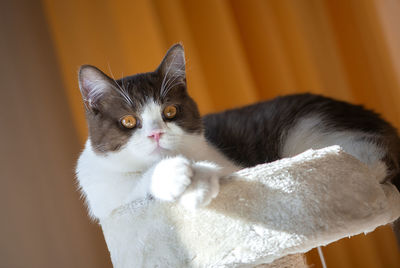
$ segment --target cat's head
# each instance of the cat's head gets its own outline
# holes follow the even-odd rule
[[[114,80],[95,67],[87,65],[81,67],[79,73],[79,84],[85,106],[91,146],[97,154],[106,156],[115,155],[122,157],[128,157],[137,161],[147,162],[153,160],[157,160],[162,157],[179,153],[187,137],[202,134],[202,124],[197,105],[188,94],[186,84],[184,48],[178,44],[170,48],[158,68],[152,72],[138,74]]]

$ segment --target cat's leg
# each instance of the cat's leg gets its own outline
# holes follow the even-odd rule
[[[194,173],[191,183],[184,193],[182,195],[179,200],[180,204],[186,208],[191,210],[208,205],[219,193],[219,181],[222,175],[222,169],[215,164],[210,162],[203,161],[201,162],[194,162],[192,166]]]
[[[193,174],[192,164],[190,160],[182,156],[177,156],[175,157],[167,158],[162,160],[147,171],[145,175],[149,181],[149,191],[155,198],[166,201],[175,201],[180,197],[190,184],[192,180]]]
[[[281,157],[291,157],[301,153],[309,149],[320,149],[334,145],[338,145],[342,147],[344,151],[353,156],[373,169],[379,168],[383,173],[386,172],[386,165],[382,160],[387,153],[385,148],[378,142],[379,138],[378,134],[366,133],[361,131],[347,130],[340,130],[329,126],[322,120],[318,117],[309,117],[301,120],[291,129],[288,132],[286,136],[283,140],[281,151]]]
[[[149,190],[150,194],[159,200],[170,201],[177,201],[185,207],[189,209],[195,209],[209,204],[212,199],[216,197],[219,191],[219,180],[222,174],[220,168],[214,163],[204,161],[198,162],[194,162],[182,156],[178,156],[170,158],[164,159],[155,165],[146,172],[145,177],[147,177]]]

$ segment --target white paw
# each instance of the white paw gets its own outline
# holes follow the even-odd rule
[[[177,156],[177,157],[165,159],[159,162],[155,167],[152,175],[150,189],[153,196],[161,200],[169,201],[173,201],[177,199],[187,188],[190,185],[193,172],[190,161],[182,156]]]
[[[211,163],[205,162],[198,162],[192,165],[194,173],[191,184],[182,195],[179,200],[180,204],[186,208],[190,210],[194,210],[200,207],[203,207],[207,205],[218,195],[219,191],[220,168],[215,165]]]

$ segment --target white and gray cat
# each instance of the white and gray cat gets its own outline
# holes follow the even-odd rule
[[[361,107],[317,95],[305,94],[287,96],[241,108],[200,117],[196,104],[187,93],[186,82],[184,49],[178,44],[170,48],[160,65],[154,72],[142,73],[116,80],[112,79],[95,67],[86,65],[81,67],[79,74],[79,83],[85,106],[89,137],[77,164],[77,175],[80,188],[86,200],[91,217],[100,220],[107,218],[117,209],[131,202],[149,197],[172,202],[178,202],[190,209],[207,205],[219,193],[219,178],[239,169],[295,155],[311,148],[316,149],[336,144],[341,146],[349,153],[370,166],[382,161],[386,163],[390,180],[399,188],[400,140],[395,129],[376,114]]]

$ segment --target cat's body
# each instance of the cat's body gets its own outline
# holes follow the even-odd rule
[[[155,72],[140,74],[114,81],[92,66],[83,66],[80,72],[80,87],[85,102],[89,131],[89,138],[77,165],[77,175],[80,187],[86,199],[91,216],[104,222],[119,208],[131,202],[150,197],[166,201],[177,201],[191,209],[208,204],[218,194],[220,178],[244,167],[272,161],[297,154],[311,148],[315,149],[337,144],[368,165],[374,165],[383,160],[387,164],[390,179],[398,177],[399,171],[400,142],[395,129],[375,114],[360,107],[318,96],[307,94],[284,97],[242,108],[200,118],[196,105],[188,95],[186,89],[184,56],[182,46],[176,45],[170,49],[160,66]],[[129,263],[129,256],[111,257],[116,258],[128,258],[127,267],[140,267],[141,263],[137,258],[138,252]],[[134,243],[142,243],[139,239],[132,241],[131,248],[139,248]],[[159,255],[169,254],[161,247]],[[135,226],[129,226],[136,232]]]
[[[241,108],[229,110],[224,112],[205,116],[203,120],[205,127],[205,137],[227,156],[242,166],[248,167],[267,162],[271,162],[286,157],[294,156],[311,148],[318,149],[333,145],[340,145],[349,153],[368,165],[372,165],[378,161],[385,161],[389,169],[390,177],[394,177],[400,173],[400,140],[395,129],[377,114],[362,107],[318,95],[308,94],[296,94],[277,98]]]

